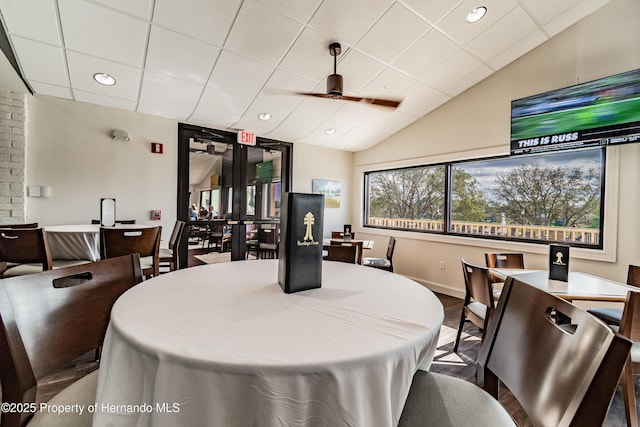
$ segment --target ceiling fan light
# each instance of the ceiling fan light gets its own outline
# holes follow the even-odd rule
[[[102,85],[109,86],[114,86],[116,82],[115,78],[110,75],[106,73],[94,73],[93,77],[95,81]]]
[[[468,14],[466,18],[467,22],[472,23],[474,23],[478,21],[484,17],[487,11],[487,7],[481,6],[474,9]]]

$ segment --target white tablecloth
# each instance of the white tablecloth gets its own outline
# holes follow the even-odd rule
[[[50,250],[53,259],[83,260],[96,261],[100,259],[99,236],[100,225],[85,224],[87,225],[62,225],[44,226],[46,232]]]
[[[444,315],[442,305],[433,293],[409,279],[376,269],[336,262],[324,262],[322,288],[286,295],[277,283],[278,260],[258,260],[209,265],[180,270],[141,283],[124,294],[115,304],[102,353],[94,426],[344,426],[389,427],[397,424],[415,371],[419,368],[428,369],[433,357]]]

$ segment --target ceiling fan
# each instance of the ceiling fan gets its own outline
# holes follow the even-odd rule
[[[299,92],[300,95],[310,96],[322,98],[339,99],[349,101],[361,102],[391,108],[397,108],[402,100],[396,99],[388,99],[361,97],[349,96],[343,95],[343,76],[337,73],[337,56],[341,54],[341,45],[336,42],[329,44],[329,52],[334,58],[334,73],[329,75],[327,78],[327,89],[326,93],[319,93]]]

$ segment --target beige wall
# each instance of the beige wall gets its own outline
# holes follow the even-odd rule
[[[353,203],[353,224],[361,224],[361,192],[363,172],[398,166],[422,164],[509,153],[510,100],[590,80],[640,67],[640,3],[636,0],[614,0],[606,6],[479,84],[371,149],[356,153],[354,157],[354,184],[360,195]],[[414,278],[432,288],[458,296],[464,292],[460,263],[462,257],[473,263],[484,264],[484,253],[488,251],[513,250],[526,252],[525,261],[528,267],[542,268],[546,265],[547,247],[543,245],[508,244],[485,240],[422,235],[398,232],[394,233],[365,229],[368,235],[376,240],[376,255],[383,255],[389,234],[399,236],[394,262],[398,272]],[[637,216],[639,202],[637,188],[640,181],[640,145],[634,144],[608,150],[607,203],[608,239],[605,251],[585,251],[573,250],[571,268],[621,281],[625,281],[627,264],[640,262],[637,243],[639,235]],[[439,261],[445,261],[445,270],[439,270]]]
[[[176,217],[177,179],[177,121],[153,116],[46,96],[28,97],[28,108],[26,144],[26,185],[50,186],[52,190],[51,198],[26,198],[27,222],[38,222],[43,225],[88,223],[92,219],[99,219],[99,201],[101,197],[116,197],[116,214],[119,219],[133,218],[142,224],[158,224],[150,219],[150,209],[162,209],[163,242],[167,241]],[[343,181],[343,195],[351,197],[350,179],[353,153],[301,144],[294,144],[293,191],[310,192],[312,178],[334,179]],[[341,225],[351,217],[351,203],[343,203],[341,209],[331,209],[326,216],[329,225],[324,228]],[[112,129],[126,130],[132,139],[128,142],[111,140]],[[150,145],[151,141],[164,143],[164,154],[151,154]]]

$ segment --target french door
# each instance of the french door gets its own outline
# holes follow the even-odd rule
[[[292,144],[258,137],[255,146],[238,144],[236,133],[180,123],[178,129],[178,195],[177,218],[186,222],[189,232],[185,232],[179,248],[180,268],[186,267],[189,237],[194,238],[209,246],[210,242],[202,239],[210,238],[212,229],[224,233],[224,238],[215,241],[217,251],[230,249],[232,261],[247,259],[247,242],[257,238],[259,228],[277,230],[279,226],[280,204],[283,193],[291,190],[292,159]],[[196,216],[192,210],[194,205],[198,211]]]

